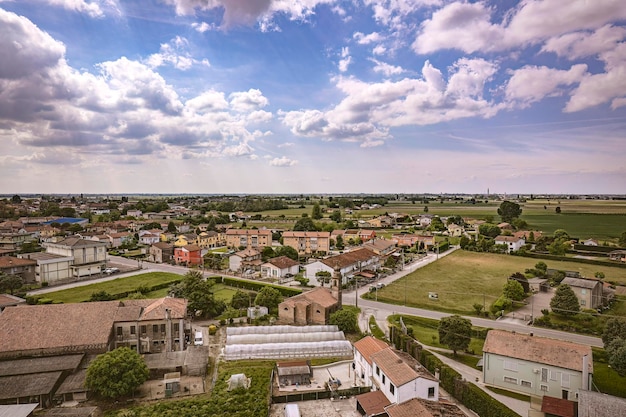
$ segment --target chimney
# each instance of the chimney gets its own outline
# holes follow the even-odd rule
[[[589,357],[587,354],[583,356],[582,361],[582,385],[581,389],[584,390],[589,390]]]

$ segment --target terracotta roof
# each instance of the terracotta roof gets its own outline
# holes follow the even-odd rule
[[[272,232],[270,230],[256,229],[228,229],[226,232],[227,235],[267,235],[271,236]]]
[[[201,251],[201,248],[199,246],[193,244],[187,245],[186,245],[179,249],[184,250],[185,250],[189,252],[196,252]]]
[[[535,240],[539,239],[542,235],[542,231],[517,231],[512,234],[516,237],[523,238],[526,240],[529,238],[531,232],[533,233]]]
[[[0,293],[0,308],[2,308],[10,306],[15,306],[17,305],[26,303],[26,300],[16,296],[8,294]]]
[[[159,243],[154,243],[152,246],[162,250],[169,249],[173,249],[173,244],[166,242],[157,242]]]
[[[498,330],[489,330],[482,352],[493,354],[554,366],[577,371],[582,371],[582,359],[584,355],[589,355],[589,372],[593,373],[593,364],[591,347],[570,342]]]
[[[402,360],[399,356],[395,354],[391,348],[387,348],[371,355],[372,360],[384,373],[396,387],[398,387],[418,378],[419,374]]]
[[[269,259],[267,263],[271,264],[275,266],[280,269],[284,269],[299,265],[299,262],[296,261],[286,256],[281,256],[275,258]]]
[[[329,238],[331,234],[329,233],[331,232],[317,231],[285,231],[282,236],[285,237],[305,237],[312,238],[310,237],[316,238],[314,237],[321,238]]]
[[[561,417],[575,417],[577,414],[575,410],[575,402],[559,398],[544,396],[542,401],[541,412]]]
[[[389,347],[386,343],[382,341],[371,336],[367,336],[354,343],[354,347],[364,358],[371,366],[372,362],[371,355],[385,349]]]
[[[247,249],[235,253],[234,255],[236,255],[243,258],[250,257],[252,257],[261,255],[261,253],[257,250],[251,248],[247,248]]]
[[[320,305],[325,308],[331,307],[338,302],[333,296],[328,288],[319,287],[314,289],[292,297],[286,300],[280,304],[286,303],[292,305],[297,304],[301,304],[316,303]]]
[[[500,235],[494,239],[497,243],[498,241],[509,242],[518,242],[519,240],[523,240],[523,238],[512,236]]]
[[[188,301],[186,299],[165,297],[157,300],[128,300],[124,302],[126,305],[131,304],[137,304],[145,306],[145,308],[139,320],[141,321],[148,320],[155,320],[164,319],[166,310],[170,310],[170,315],[172,319],[182,319],[186,317]]]
[[[324,259],[321,262],[330,267],[334,269],[336,267],[342,268],[364,261],[371,259],[377,256],[375,253],[368,249],[362,248],[349,252],[348,252],[335,256]]]
[[[435,402],[421,399],[414,398],[399,404],[395,404],[390,406],[385,409],[389,417],[466,417],[466,414],[454,404],[444,401]]]
[[[356,399],[367,416],[375,416],[384,413],[386,407],[390,405],[391,403],[382,391],[378,390],[358,395]]]
[[[32,260],[26,259],[10,256],[2,256],[0,259],[0,269],[21,266],[32,266],[36,265],[36,261]]]

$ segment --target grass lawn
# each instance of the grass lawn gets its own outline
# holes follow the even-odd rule
[[[419,269],[378,291],[378,300],[394,304],[406,304],[412,307],[470,315],[474,314],[473,303],[484,304],[488,308],[500,295],[508,277],[515,272],[523,272],[528,268],[532,268],[541,259],[536,259],[494,254],[472,252],[459,250]],[[546,260],[547,267],[563,270],[578,271],[583,276],[593,276],[598,271],[605,272],[606,280],[626,283],[626,269],[599,266],[563,261]],[[439,300],[429,300],[428,292],[438,292]]]
[[[593,348],[593,367],[594,365],[593,381],[594,385],[598,388],[600,392],[624,398],[626,398],[626,377],[619,376],[616,371],[610,368],[607,362],[605,349]]]
[[[105,291],[111,294],[132,291],[142,286],[151,287],[159,284],[168,283],[173,283],[178,280],[182,279],[182,275],[172,273],[158,272],[151,272],[113,280],[104,282],[91,284],[74,288],[43,294],[41,298],[51,299],[55,302],[60,303],[75,303],[88,301],[94,292]]]

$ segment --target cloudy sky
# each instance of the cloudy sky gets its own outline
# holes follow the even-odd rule
[[[379,0],[0,0],[0,193],[418,193],[423,192],[504,193],[626,193],[626,9],[622,0],[529,0],[523,1]]]

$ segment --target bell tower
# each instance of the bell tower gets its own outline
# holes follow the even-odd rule
[[[342,308],[342,279],[340,269],[336,264],[331,279],[331,288],[330,288],[332,296],[336,299],[338,304],[338,308]]]

